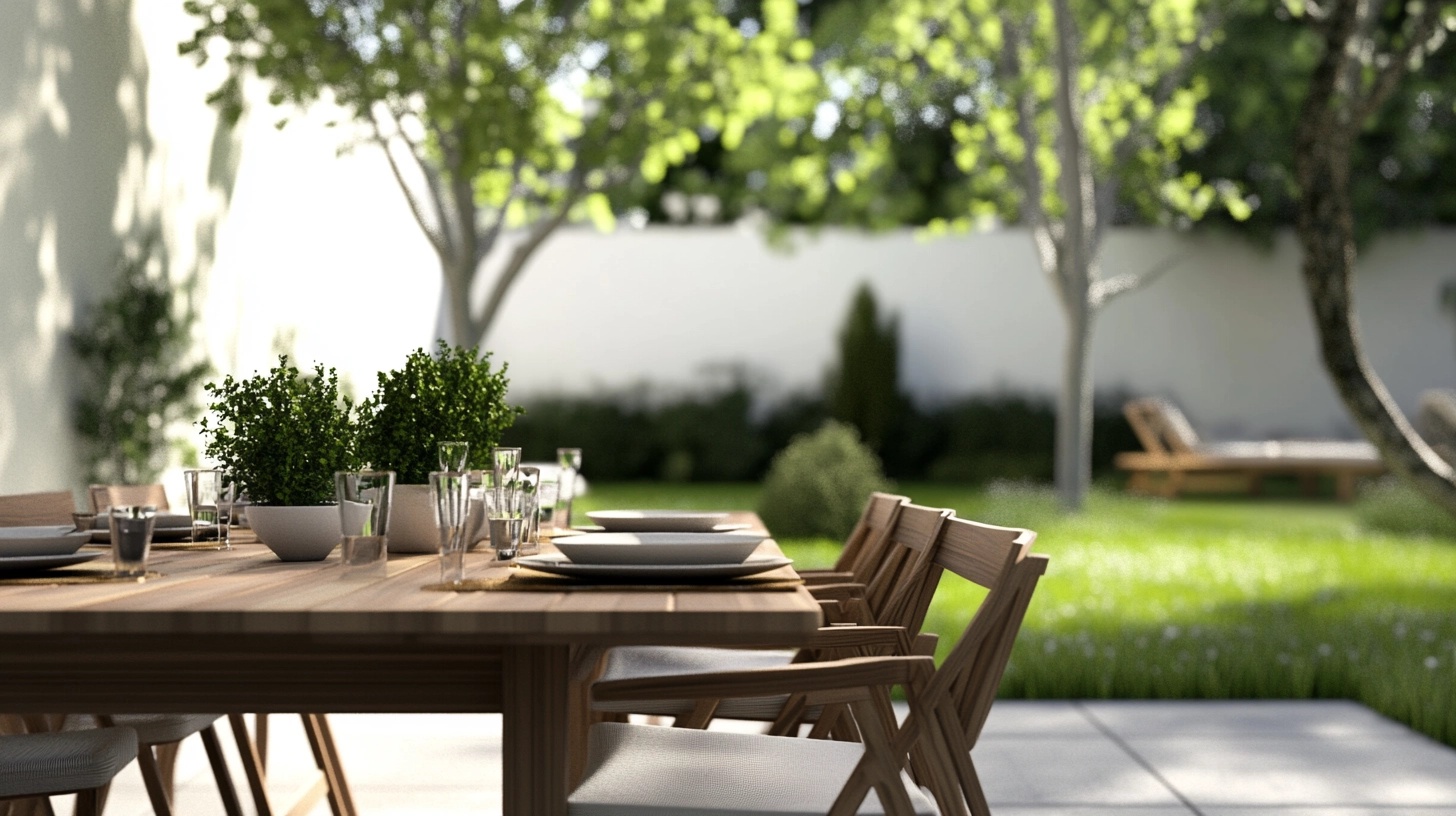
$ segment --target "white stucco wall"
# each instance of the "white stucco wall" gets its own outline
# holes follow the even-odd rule
[[[259,110],[229,139],[216,138],[214,118],[201,99],[217,79],[176,56],[175,45],[189,30],[175,3],[42,0],[0,4],[0,493],[77,486],[66,409],[70,385],[63,336],[79,306],[102,296],[124,233],[140,222],[159,222],[171,251],[174,277],[201,270],[205,321],[198,337],[221,372],[246,374],[269,363],[275,335],[290,335],[298,359],[335,365],[360,390],[434,336],[440,287],[434,260],[378,153],[366,147],[342,156],[326,110],[301,115],[280,132],[271,111]],[[1023,231],[1013,229],[924,243],[908,231],[871,237],[842,231],[798,236],[792,253],[772,248],[751,228],[661,228],[600,234],[584,228],[564,229],[546,245],[510,297],[487,346],[510,365],[515,395],[626,388],[646,380],[667,388],[702,385],[712,364],[744,364],[779,392],[816,388],[833,356],[834,337],[856,284],[868,279],[885,305],[900,315],[905,387],[930,402],[978,390],[1054,391],[1060,363],[1061,319]],[[1098,387],[1173,395],[1209,436],[1350,433],[1350,425],[1319,363],[1298,273],[1298,249],[1287,235],[1268,252],[1231,238],[1123,229],[1110,235],[1104,254],[1108,270],[1140,269],[1175,254],[1183,261],[1153,286],[1112,304],[1099,323],[1093,354]],[[1456,255],[1456,230],[1385,237],[1361,258],[1357,299],[1372,361],[1408,411],[1423,389],[1456,385],[1456,331],[1435,300]],[[226,181],[231,161],[237,169],[225,215]]]

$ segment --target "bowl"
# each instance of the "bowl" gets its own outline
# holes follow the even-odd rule
[[[743,563],[766,537],[760,534],[740,533],[588,533],[552,541],[557,549],[574,563],[608,565],[722,565]]]

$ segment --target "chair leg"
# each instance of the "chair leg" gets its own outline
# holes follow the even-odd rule
[[[271,804],[268,798],[266,780],[260,748],[250,736],[242,714],[229,714],[228,718],[242,762],[243,768],[258,816],[272,816]],[[261,719],[264,715],[258,715]]]
[[[317,764],[327,783],[329,803],[334,816],[355,816],[355,811],[331,733],[324,715],[320,714],[302,714],[303,723]]]
[[[78,791],[74,812],[76,816],[100,816],[102,805],[102,792],[100,788]]]
[[[232,781],[215,727],[209,726],[200,732],[201,737],[211,766],[216,784],[227,816],[243,816],[241,805]]]
[[[172,816],[172,809],[154,751],[154,747],[150,745],[139,746],[137,760],[147,792],[152,804],[155,816]]]

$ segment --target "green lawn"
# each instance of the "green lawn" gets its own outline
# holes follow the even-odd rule
[[[976,490],[951,486],[911,484],[899,488],[920,503],[954,508],[962,517],[1035,529],[1039,535],[1035,550],[1051,555],[1051,566],[1034,599],[1001,690],[1004,696],[1023,698],[1280,698],[1338,697],[1356,699],[1441,741],[1456,746],[1456,540],[1377,533],[1362,529],[1350,508],[1328,503],[1221,500],[1158,501],[1095,491],[1083,515],[1061,516],[1048,492],[1028,489]],[[753,509],[758,491],[755,485],[596,484],[580,508],[656,507]],[[926,629],[952,635],[960,629],[978,596],[947,579],[933,604]],[[788,540],[780,544],[804,566],[821,566],[833,561],[835,542]]]

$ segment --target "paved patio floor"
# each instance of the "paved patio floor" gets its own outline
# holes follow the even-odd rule
[[[1337,701],[1285,702],[1017,702],[999,702],[974,754],[996,816],[1335,816],[1456,815],[1456,752],[1354,703]],[[499,814],[500,717],[491,715],[334,715],[331,720],[358,808],[363,816]],[[276,807],[309,780],[297,772],[313,766],[296,717],[274,716],[269,762]],[[177,813],[206,815],[223,813],[199,743],[189,739],[179,760]],[[120,775],[106,813],[116,816],[140,816],[151,813],[134,764]],[[240,767],[234,778],[247,804]],[[323,803],[313,813],[329,812]]]

